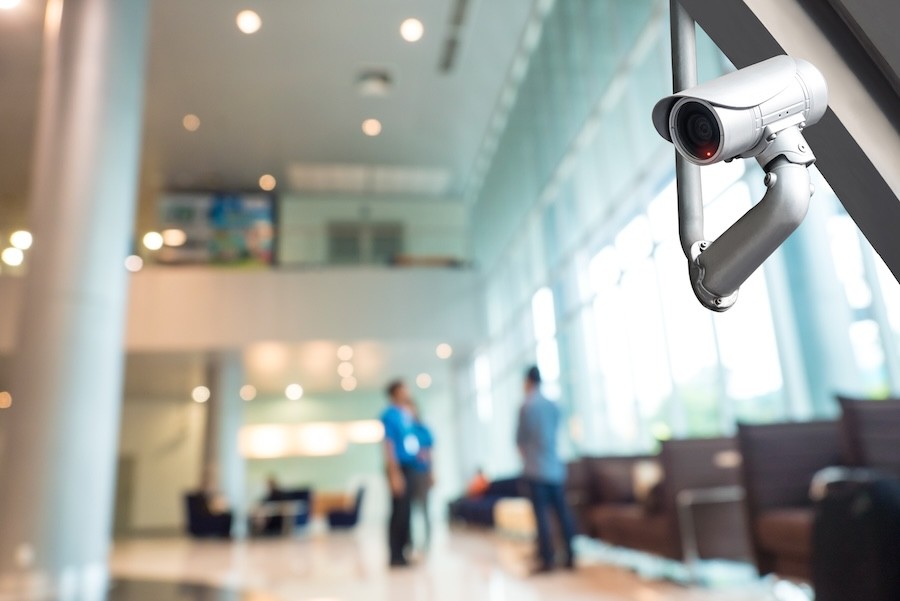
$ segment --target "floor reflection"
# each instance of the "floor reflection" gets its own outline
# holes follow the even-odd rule
[[[220,589],[194,584],[120,580],[113,583],[107,601],[269,601],[265,598],[252,594]]]

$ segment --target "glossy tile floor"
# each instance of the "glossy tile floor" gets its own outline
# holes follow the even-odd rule
[[[478,531],[441,532],[430,551],[413,568],[388,571],[381,529],[364,528],[356,532],[307,535],[290,539],[260,540],[234,543],[177,539],[136,540],[117,543],[110,563],[114,577],[128,580],[191,583],[195,585],[171,584],[152,593],[149,584],[124,582],[114,589],[109,601],[514,601],[758,601],[769,598],[758,583],[750,583],[712,590],[697,589],[664,582],[643,580],[629,571],[587,559],[577,572],[534,577],[524,575],[531,546]],[[197,584],[224,589],[220,594]]]

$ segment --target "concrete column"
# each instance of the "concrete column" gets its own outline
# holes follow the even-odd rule
[[[44,37],[43,72],[30,217],[35,240],[28,269],[16,348],[17,367],[12,388],[14,407],[4,412],[7,436],[0,471],[0,600],[98,601],[105,598],[122,385],[127,273],[123,266],[132,238],[139,163],[147,15],[147,0],[48,0]]]
[[[203,485],[224,496],[234,516],[232,535],[237,538],[246,537],[248,512],[245,479],[245,463],[239,448],[239,434],[243,421],[243,401],[240,397],[239,391],[244,382],[242,358],[239,353],[219,353],[210,358],[207,367],[207,385],[211,393],[207,408],[207,420],[203,467]]]

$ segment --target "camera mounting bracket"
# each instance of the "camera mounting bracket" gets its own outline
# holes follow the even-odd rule
[[[679,232],[682,249],[688,261],[690,282],[696,297],[705,308],[722,313],[735,305],[740,287],[795,230],[806,216],[812,192],[808,168],[816,160],[801,132],[806,123],[801,120],[785,120],[768,127],[764,136],[766,147],[755,157],[766,173],[764,181],[767,189],[762,199],[714,241],[707,240],[704,234],[704,207],[701,186],[700,167],[688,161],[676,151],[676,182],[678,198]],[[697,81],[695,22],[677,0],[670,0],[671,12],[673,83],[676,92],[695,86]]]

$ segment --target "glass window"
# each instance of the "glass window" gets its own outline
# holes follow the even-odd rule
[[[487,354],[482,353],[477,356],[474,362],[474,375],[476,394],[476,407],[478,416],[481,422],[485,423],[491,421],[493,414],[492,381],[490,360]]]

